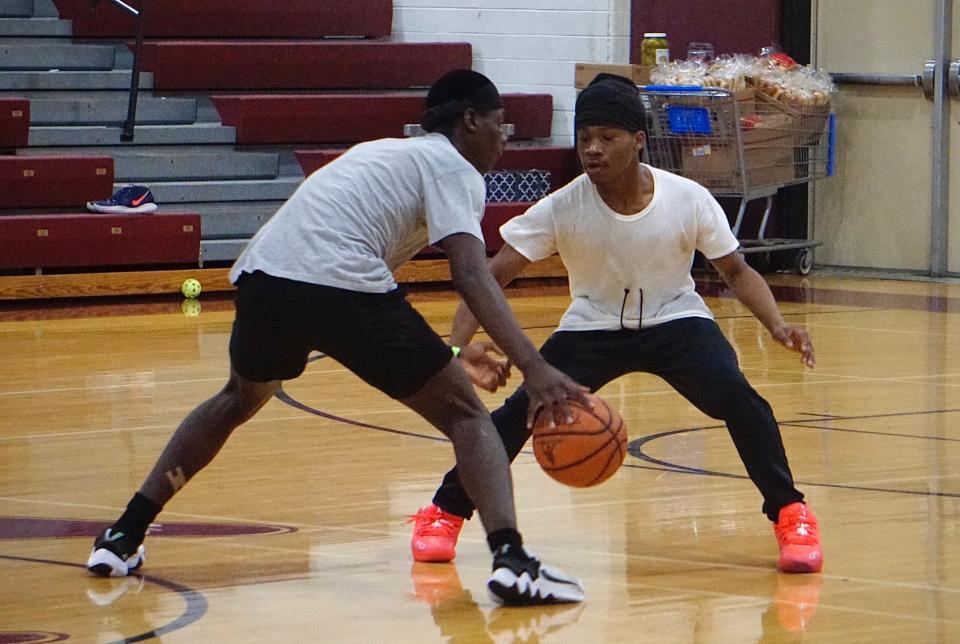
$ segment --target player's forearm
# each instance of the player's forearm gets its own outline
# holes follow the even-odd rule
[[[462,328],[458,328],[456,317],[454,324],[454,331],[451,335],[452,344],[463,342],[463,337],[472,337],[478,322],[509,359],[523,372],[542,359],[534,344],[527,338],[513,314],[499,285],[487,269],[483,267],[479,270],[461,267],[454,269],[454,286],[460,294],[469,309],[468,316],[472,319],[473,329],[468,332],[469,327],[464,319]]]
[[[738,300],[747,307],[756,318],[771,332],[776,328],[784,324],[783,319],[771,290],[763,278],[754,270],[743,270],[727,282],[734,292]]]
[[[465,302],[461,302],[455,313],[450,335],[450,344],[456,346],[465,346],[469,344],[478,330],[480,325],[477,319],[471,312]]]

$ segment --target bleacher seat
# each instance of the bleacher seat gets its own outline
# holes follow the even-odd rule
[[[145,7],[145,28],[147,37],[156,38],[313,38],[336,36],[382,37],[390,35],[392,24],[392,0],[285,0],[281,2],[265,0],[164,0],[151,2]],[[91,0],[54,0],[61,18],[72,20],[75,38],[123,38],[133,36],[133,19],[109,2],[103,1],[92,7]]]
[[[574,148],[542,146],[525,146],[521,147],[507,147],[493,170],[527,170],[531,169],[544,170],[550,172],[550,190],[555,190],[569,182],[580,173],[579,162]],[[295,150],[295,156],[305,175],[309,175],[341,155],[345,149]]]
[[[152,73],[156,90],[221,90],[400,89],[429,85],[447,71],[458,68],[470,68],[472,61],[472,49],[469,43],[400,43],[380,41],[295,41],[277,42],[225,41],[188,41],[145,42],[142,51],[142,68]]]
[[[111,157],[66,155],[62,156],[0,156],[0,209],[11,208],[82,208],[86,202],[105,199],[113,193],[114,161]]]
[[[225,125],[235,126],[238,144],[301,143],[353,143],[385,137],[404,137],[404,124],[419,122],[424,108],[424,98],[417,95],[391,93],[362,95],[350,94],[335,94],[221,95],[211,97]],[[553,101],[550,94],[504,94],[503,98],[507,114],[507,121],[515,125],[514,139],[529,139],[550,137]]]
[[[533,204],[524,202],[505,202],[501,203],[487,203],[484,216],[481,225],[488,253],[493,254],[501,248],[504,242],[499,233],[500,226],[526,211]]]
[[[19,147],[26,147],[28,143],[30,118],[30,107],[29,100],[21,98],[0,98],[0,150],[7,150]]]
[[[199,264],[201,222],[199,214],[172,213],[140,215],[86,214],[66,214],[16,215],[0,216],[0,269],[42,269],[56,267],[88,267],[168,265]]]

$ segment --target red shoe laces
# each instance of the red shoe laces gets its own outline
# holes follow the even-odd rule
[[[416,514],[409,517],[406,523],[416,522],[414,532],[417,537],[429,536],[444,536],[453,538],[457,535],[462,519],[456,522],[457,517],[434,507],[421,509]]]
[[[778,539],[781,543],[786,543],[798,545],[816,545],[820,542],[817,520],[805,508],[781,518],[775,528]]]

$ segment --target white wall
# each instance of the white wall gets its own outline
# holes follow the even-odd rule
[[[576,62],[612,62],[625,63],[629,61],[630,0],[394,0],[393,37],[402,42],[470,42],[474,58],[473,68],[491,78],[503,93],[548,93],[554,96],[552,144],[569,146],[573,144],[574,67]]]

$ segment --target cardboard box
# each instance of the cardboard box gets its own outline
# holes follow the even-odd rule
[[[729,144],[729,139],[712,140],[708,137],[683,143],[681,150],[682,175],[695,181],[715,192],[739,193],[744,190],[744,174],[746,174],[746,189],[790,183],[797,177],[794,165],[793,118],[788,114],[769,115],[755,126],[740,133],[744,156],[742,169],[735,145]]]
[[[623,76],[630,79],[639,86],[649,84],[651,72],[656,66],[632,64],[600,63],[576,63],[574,84],[576,89],[584,89],[599,73],[608,73]]]

